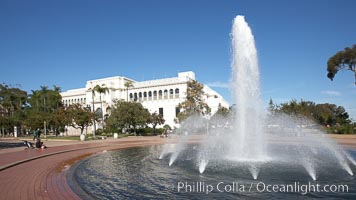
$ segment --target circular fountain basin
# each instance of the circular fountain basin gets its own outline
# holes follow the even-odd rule
[[[172,166],[168,166],[170,153],[159,160],[163,146],[157,146],[133,148],[103,153],[87,158],[71,168],[67,176],[69,184],[74,191],[84,199],[190,199],[213,198],[233,199],[240,198],[246,199],[265,198],[298,199],[306,197],[317,198],[333,198],[356,199],[356,178],[350,175],[344,170],[332,163],[328,165],[317,168],[317,180],[313,180],[303,167],[299,166],[292,162],[280,162],[270,161],[257,163],[247,162],[220,159],[210,160],[203,174],[199,173],[199,165],[197,160],[199,145],[187,145],[189,146],[179,154],[179,162],[175,162]],[[346,185],[348,190],[333,192],[304,190],[310,185],[317,186],[321,187],[327,185]],[[250,174],[257,169],[258,175],[255,180]],[[356,151],[348,151],[352,157],[356,159]],[[289,187],[289,191],[280,190],[282,186]],[[271,191],[273,186],[279,187],[279,191]],[[356,167],[352,165],[351,170],[355,171]],[[250,168],[253,163],[254,168]]]

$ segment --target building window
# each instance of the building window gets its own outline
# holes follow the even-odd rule
[[[137,98],[137,93],[134,93],[134,101],[138,101],[137,100],[138,96]]]
[[[139,100],[142,100],[142,92],[139,92]]]
[[[99,117],[101,119],[102,119],[103,113],[102,109],[101,108],[97,108],[95,112]]]
[[[170,94],[170,98],[173,98],[173,89],[170,89],[169,94]]]
[[[163,109],[164,108],[159,108],[159,115],[161,115],[163,117],[164,116]]]
[[[177,87],[175,90],[175,98],[179,98],[179,89]]]
[[[147,92],[144,92],[143,95],[144,100],[147,100]]]
[[[148,95],[149,100],[152,100],[152,92],[150,91],[149,90]]]
[[[130,97],[131,102],[133,99],[133,94],[131,92],[130,95],[129,94]]]
[[[168,90],[164,90],[164,99],[167,99],[168,97]]]
[[[161,89],[160,91],[159,89],[158,96],[159,94],[159,99],[162,99],[163,94]]]
[[[154,101],[155,100],[157,99],[157,91],[154,91],[153,94]]]

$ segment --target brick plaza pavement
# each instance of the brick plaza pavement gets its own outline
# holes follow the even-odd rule
[[[69,145],[64,142],[60,145],[53,142],[44,142],[50,148],[44,149],[34,149],[24,150],[24,147],[19,147],[15,150],[10,151],[0,152],[0,199],[8,200],[35,199],[64,199],[68,200],[73,199],[80,199],[69,187],[66,179],[65,172],[68,166],[83,158],[92,154],[103,152],[105,150],[111,150],[139,146],[143,146],[166,143],[166,139],[157,137],[129,137],[116,140],[103,140],[80,142],[69,142]]]

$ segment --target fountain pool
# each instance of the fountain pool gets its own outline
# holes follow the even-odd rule
[[[314,182],[301,166],[287,160],[285,162],[267,163],[259,170],[258,180],[251,179],[250,165],[247,163],[230,161],[226,160],[212,164],[201,175],[196,168],[196,161],[201,145],[197,144],[189,144],[181,153],[178,162],[171,166],[168,165],[169,155],[162,159],[158,159],[164,147],[162,145],[149,147],[133,148],[117,151],[110,151],[90,157],[80,162],[67,173],[67,178],[73,190],[84,199],[203,199],[234,199],[239,198],[248,199],[265,198],[298,199],[302,197],[317,198],[333,198],[354,199],[356,195],[356,180],[354,176],[349,176],[347,172],[336,166],[337,162],[330,163],[318,169],[318,179]],[[324,192],[307,191],[306,186],[319,184],[320,188],[330,184],[340,187],[347,184],[348,191]],[[270,192],[266,190],[268,185],[290,186],[289,190],[295,187],[295,191],[283,192]],[[277,142],[273,151],[278,152],[285,147]],[[356,151],[349,151],[350,155],[355,158]],[[211,192],[206,191],[209,186],[214,187]]]

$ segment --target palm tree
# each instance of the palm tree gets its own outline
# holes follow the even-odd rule
[[[94,101],[95,92],[94,88],[89,88],[89,89],[88,91],[92,93],[92,109],[94,114],[93,119],[93,130],[94,128],[93,132],[93,136],[95,139],[96,126],[95,107],[95,99]]]
[[[100,97],[99,95],[100,100],[102,115],[102,120],[104,120],[103,108],[101,96],[102,93],[107,94],[105,93],[109,92],[109,89],[103,84],[102,86],[96,85],[93,90],[94,92],[95,94],[95,92],[99,93]]]
[[[61,88],[59,86],[53,85],[53,89],[55,92],[59,92],[60,93],[61,92]]]
[[[128,103],[128,92],[129,88],[132,88],[133,87],[133,83],[130,81],[126,81],[128,82],[125,82],[124,86],[126,87],[127,95],[127,100],[126,100]]]

